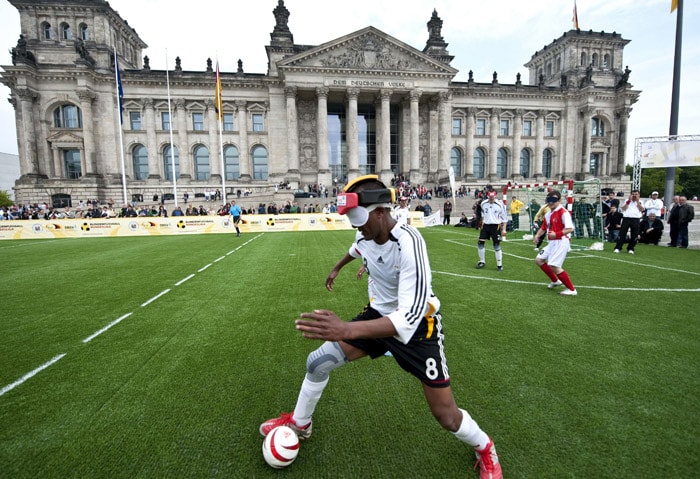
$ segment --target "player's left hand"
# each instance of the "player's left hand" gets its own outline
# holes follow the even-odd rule
[[[299,319],[295,321],[296,329],[302,332],[303,337],[310,339],[316,339],[334,341],[339,341],[347,338],[348,323],[339,318],[333,311],[325,310],[317,310],[307,313],[303,313],[299,316],[305,319]]]

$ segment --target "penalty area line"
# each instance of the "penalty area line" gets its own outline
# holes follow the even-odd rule
[[[23,383],[43,370],[49,367],[64,357],[68,353],[63,353],[56,356],[49,361],[40,366],[32,371],[26,374],[16,381],[0,389],[0,396],[1,396]]]
[[[190,275],[181,280],[174,285],[179,286],[188,280],[194,277],[196,275],[194,274],[190,274]]]
[[[146,306],[152,302],[156,300],[167,293],[172,289],[168,288],[157,295],[148,300],[142,304],[141,303],[141,307],[145,307]]]

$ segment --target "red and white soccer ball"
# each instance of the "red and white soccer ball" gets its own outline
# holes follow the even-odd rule
[[[296,459],[299,449],[299,439],[295,432],[287,426],[278,426],[269,432],[265,438],[262,447],[263,456],[265,460],[271,467],[279,469],[290,465]]]

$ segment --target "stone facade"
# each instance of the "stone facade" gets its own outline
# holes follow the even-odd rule
[[[318,46],[296,45],[287,24],[289,13],[281,0],[273,11],[275,22],[267,52],[270,66],[265,74],[244,72],[240,60],[237,72],[221,72],[223,112],[221,118],[215,108],[216,74],[209,59],[204,71],[183,71],[177,58],[172,71],[152,70],[142,52],[147,45],[105,0],[41,1],[9,0],[20,12],[22,35],[0,80],[10,88],[16,115],[21,175],[14,188],[19,203],[64,201],[126,199],[187,191],[191,195],[224,188],[229,195],[240,189],[269,191],[284,181],[294,188],[312,184],[330,186],[365,173],[376,173],[387,182],[400,174],[419,184],[446,183],[452,166],[459,182],[470,186],[598,177],[610,183],[624,181],[628,117],[639,94],[629,83],[629,69],[622,67],[625,41],[618,33],[569,31],[533,55],[528,64],[529,82],[502,83],[495,71],[491,83],[476,83],[470,71],[468,82],[453,81],[457,73],[441,33],[442,21],[434,10],[428,24],[428,41],[421,51],[370,26]],[[120,122],[115,73],[115,51],[118,55],[123,93],[123,126]],[[174,162],[177,180],[171,180]]]

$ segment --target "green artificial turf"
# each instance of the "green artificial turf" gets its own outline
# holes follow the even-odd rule
[[[360,261],[350,263],[336,280],[334,293],[324,289],[326,275],[351,244],[353,231],[219,235],[0,241],[2,300],[0,323],[0,389],[6,388],[55,358],[54,362],[0,396],[0,476],[16,478],[136,478],[211,477],[240,478],[432,478],[475,477],[473,454],[432,419],[417,381],[387,357],[361,360],[334,371],[315,414],[313,438],[302,443],[298,459],[286,470],[272,470],[262,458],[258,423],[294,407],[307,356],[320,343],[303,339],[292,324],[300,312],[328,308],[349,320],[366,304],[366,280],[354,279]],[[572,251],[564,264],[579,292],[577,297],[560,297],[534,263],[533,245],[512,234],[504,244],[504,271],[497,273],[491,244],[487,245],[487,267],[478,271],[475,230],[435,226],[421,230],[428,245],[435,293],[441,298],[447,358],[456,399],[496,441],[506,478],[634,478],[695,477],[699,468],[700,428],[700,251],[638,245],[635,256],[604,251]]]

